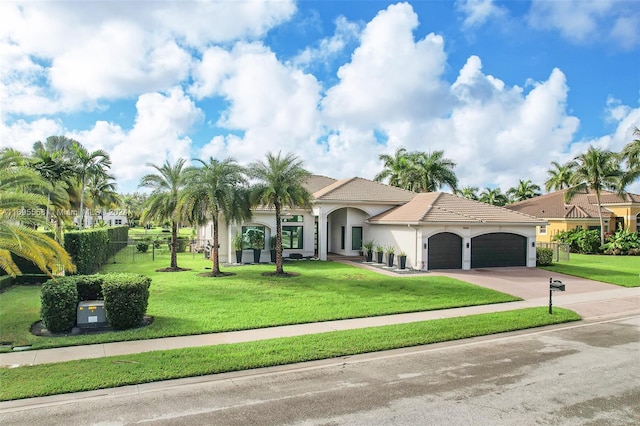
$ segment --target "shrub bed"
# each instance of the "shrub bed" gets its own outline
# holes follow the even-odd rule
[[[552,264],[553,258],[553,249],[549,248],[536,248],[536,266],[547,266]]]
[[[41,302],[41,319],[46,328],[51,332],[56,333],[70,331],[76,323],[77,305],[79,301],[104,299],[104,308],[107,319],[111,327],[120,330],[136,327],[142,322],[147,308],[151,279],[142,275],[122,273],[99,275],[79,275],[59,278],[55,280],[48,280],[42,285]]]

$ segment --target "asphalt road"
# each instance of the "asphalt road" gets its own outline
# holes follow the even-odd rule
[[[339,425],[519,425],[542,424],[565,425],[640,425],[640,316],[600,322],[586,322],[455,342],[275,368],[181,380],[2,404],[0,408],[1,425],[116,425],[137,423],[168,425]]]

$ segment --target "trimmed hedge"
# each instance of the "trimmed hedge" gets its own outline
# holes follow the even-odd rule
[[[76,275],[46,281],[42,287],[41,301],[42,305],[41,312],[42,321],[48,330],[55,333],[68,331],[75,326],[76,322],[78,302],[88,300],[104,299],[105,314],[110,325],[115,329],[120,330],[139,326],[144,317],[148,305],[149,289],[151,279],[143,275],[119,273],[98,275]]]
[[[112,256],[122,249],[126,247],[128,238],[128,232],[129,228],[126,226],[83,230],[79,231],[71,231],[64,234],[64,247],[71,257],[76,265],[78,274],[91,274],[97,271]]]
[[[536,248],[536,266],[547,266],[552,264],[553,258],[553,249],[549,248]]]
[[[66,277],[55,280],[48,280],[42,285],[41,298],[41,318],[46,328],[50,331],[55,333],[68,331],[75,325],[76,319],[76,311],[78,295],[76,284],[72,279]]]
[[[104,280],[102,288],[104,299],[104,306],[106,315],[109,322],[112,327],[119,330],[133,328],[139,326],[144,318],[148,304],[149,290],[151,279],[143,275],[125,274],[109,274],[104,276]]]

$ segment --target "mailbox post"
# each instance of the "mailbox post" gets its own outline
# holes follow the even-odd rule
[[[554,291],[565,291],[565,286],[561,281],[550,278],[549,302],[549,314],[552,314],[552,295]]]

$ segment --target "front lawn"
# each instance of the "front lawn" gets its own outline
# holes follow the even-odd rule
[[[221,278],[199,277],[211,264],[200,256],[184,253],[179,256],[179,266],[193,270],[175,273],[161,273],[154,270],[167,266],[167,262],[145,262],[106,265],[102,272],[130,272],[146,274],[152,278],[147,314],[155,318],[151,325],[140,329],[91,335],[60,337],[36,337],[29,332],[30,325],[39,320],[40,287],[18,286],[0,294],[0,342],[10,342],[14,346],[31,345],[32,349],[207,333],[361,317],[507,302],[520,299],[512,296],[449,278],[424,275],[409,278],[385,276],[353,266],[332,262],[303,261],[287,263],[284,270],[301,274],[291,278],[263,277],[261,273],[274,270],[274,265],[254,265],[223,268],[238,275]]]
[[[452,340],[579,320],[579,316],[574,312],[558,308],[550,316],[544,307],[518,310],[371,328],[341,331],[251,342],[143,353],[128,355],[0,370],[0,400],[7,400],[99,389],[171,379],[196,376],[330,358]]]
[[[608,283],[626,287],[640,287],[640,256],[587,255],[571,253],[569,261],[556,262],[550,266],[540,267],[546,270]]]

